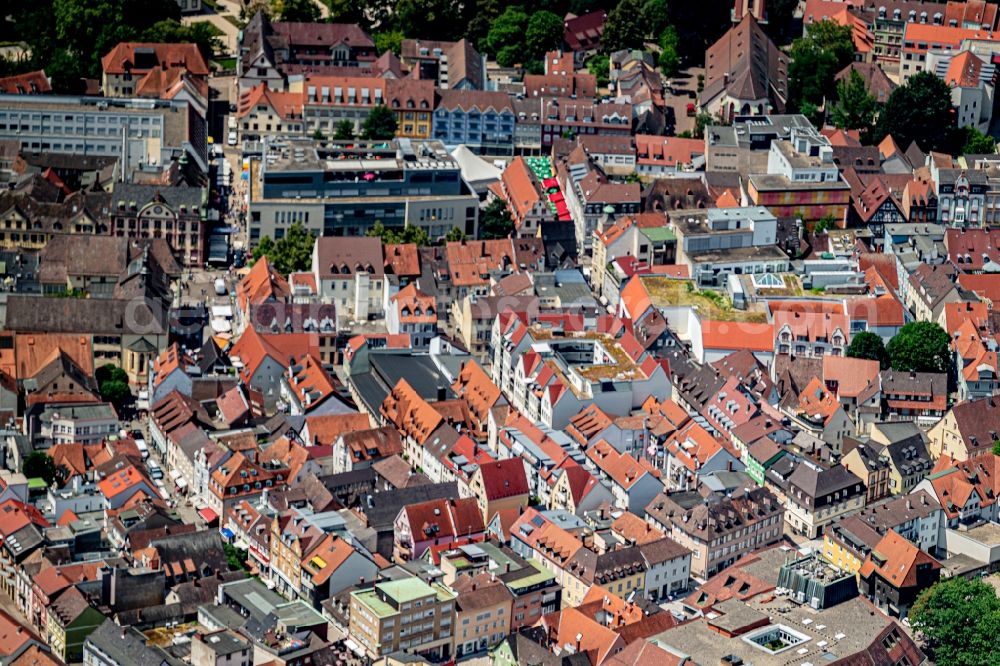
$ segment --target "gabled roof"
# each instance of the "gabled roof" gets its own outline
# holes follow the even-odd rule
[[[648,475],[657,476],[652,467],[644,460],[638,460],[628,453],[620,453],[605,440],[600,440],[587,450],[587,456],[598,468],[618,485],[627,491],[641,479]]]
[[[423,444],[430,436],[445,421],[440,413],[429,403],[420,396],[406,380],[401,378],[386,397],[380,408],[381,414],[403,434],[419,444]]]
[[[415,542],[431,539],[468,537],[483,532],[485,528],[484,519],[474,497],[455,499],[436,499],[409,505],[401,509],[404,519],[409,527],[412,538]],[[416,557],[423,553],[414,553]]]
[[[375,279],[381,278],[385,271],[385,260],[381,239],[374,237],[320,237],[316,239],[316,250],[317,264],[314,268],[322,279],[351,279],[356,273],[367,272]]]
[[[117,75],[142,72],[157,69],[182,68],[193,75],[209,76],[209,69],[197,45],[192,43],[149,43],[121,42],[102,58],[102,71],[106,74],[113,74]]]
[[[779,113],[783,111],[787,93],[788,57],[778,49],[762,30],[753,15],[749,13],[706,50],[706,81],[701,97],[703,105],[725,91],[731,98],[749,101],[767,99]]]
[[[303,553],[302,562],[302,569],[310,575],[314,584],[323,586],[337,570],[353,555],[357,552],[348,541],[337,535],[327,534],[307,552]]]
[[[244,312],[249,312],[249,306],[272,301],[284,302],[290,297],[291,291],[287,280],[276,271],[265,255],[264,256],[256,261],[248,273],[237,283],[236,290],[237,303]]]
[[[463,363],[460,371],[453,384],[452,389],[458,398],[464,400],[468,406],[471,413],[479,422],[485,424],[488,419],[490,410],[502,399],[502,393],[489,376],[477,362],[471,360]]]
[[[479,468],[486,500],[492,501],[529,494],[529,487],[523,461],[519,456],[482,465]]]
[[[266,106],[273,110],[275,114],[284,120],[301,120],[303,113],[303,95],[298,93],[274,91],[267,87],[266,83],[262,83],[257,86],[245,91],[241,94],[238,102],[237,117],[244,118],[254,112],[258,106]]]
[[[862,578],[868,578],[875,572],[892,586],[898,589],[917,586],[918,582],[918,571],[924,564],[933,569],[941,569],[941,564],[936,560],[893,530],[890,530],[881,540],[867,557],[861,567],[859,573]]]

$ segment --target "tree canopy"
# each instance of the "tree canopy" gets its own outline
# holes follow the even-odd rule
[[[909,616],[912,626],[920,632],[937,666],[991,666],[1000,663],[1000,601],[995,590],[989,585],[978,579],[969,580],[959,575],[937,583],[923,592],[912,606]]]
[[[610,81],[610,61],[607,55],[601,54],[596,54],[588,59],[585,64],[589,73],[595,76],[598,87],[602,88],[607,87]]]
[[[549,11],[537,11],[529,18],[525,34],[525,46],[527,58],[531,60],[539,60],[544,58],[546,52],[557,47],[561,44],[564,33],[563,19]]]
[[[996,140],[991,136],[984,134],[974,127],[968,126],[960,130],[961,137],[963,141],[963,145],[961,149],[961,154],[992,154],[996,153]]]
[[[397,128],[397,123],[395,115],[389,108],[384,105],[379,105],[372,108],[362,127],[361,136],[367,140],[385,140],[392,139],[395,135]]]
[[[867,136],[870,132],[875,120],[877,105],[876,98],[868,92],[865,80],[857,71],[852,69],[847,79],[837,83],[837,100],[832,109],[831,118],[834,125],[839,128],[847,130],[860,130]]]
[[[120,409],[132,396],[129,386],[129,379],[127,374],[122,368],[110,364],[106,364],[97,368],[95,372],[95,377],[102,400],[111,403],[116,409]]]
[[[879,361],[881,369],[885,369],[889,367],[889,359],[882,338],[873,332],[863,331],[854,335],[846,353],[848,357]]]
[[[50,31],[54,21],[54,33],[61,48],[80,59],[85,76],[98,77],[101,71],[100,59],[121,41],[138,41],[145,31],[161,21],[180,18],[179,6],[175,0],[145,0],[138,2],[127,0],[52,0],[52,15],[46,18],[46,23],[35,29]]]
[[[794,41],[790,52],[789,77],[789,101],[793,107],[800,110],[820,107],[826,99],[832,99],[836,93],[836,74],[850,63],[854,56],[854,47],[851,28],[832,21],[817,21],[809,25],[805,36]]]
[[[663,31],[660,37],[659,44],[661,48],[658,64],[667,76],[675,76],[679,69],[680,64],[679,51],[679,38],[676,30],[673,25],[668,25]]]
[[[608,13],[601,39],[602,50],[606,53],[611,53],[624,49],[639,49],[643,48],[647,32],[644,23],[642,14],[643,6],[640,0],[621,0]]]
[[[506,238],[511,234],[514,228],[514,222],[505,202],[498,198],[494,198],[480,215],[479,226],[479,239],[489,239]]]
[[[412,225],[408,225],[401,229],[396,228],[386,227],[381,221],[377,221],[367,232],[366,235],[372,237],[379,237],[383,243],[390,244],[396,244],[413,243],[421,247],[425,247],[431,245],[432,240],[426,230],[422,227]]]
[[[950,336],[935,322],[918,321],[905,324],[890,341],[886,349],[892,369],[897,371],[914,372],[948,372],[951,366]]]
[[[282,22],[300,22],[309,23],[318,22],[323,18],[320,9],[313,0],[275,0],[273,8],[274,13]]]
[[[520,6],[508,6],[502,14],[492,23],[485,40],[486,52],[494,56],[500,66],[509,67],[515,65],[522,59],[523,55],[521,48],[529,19],[528,15]]]
[[[408,37],[420,39],[453,40],[461,37],[463,30],[460,12],[460,4],[451,0],[398,0],[395,4],[395,23]]]
[[[389,50],[397,56],[401,53],[401,46],[404,36],[401,30],[389,30],[388,31],[376,32],[372,34],[373,41],[375,45],[377,53],[382,54]]]
[[[276,241],[265,235],[253,249],[252,256],[255,261],[265,256],[277,272],[287,276],[293,272],[307,270],[311,265],[313,248],[315,243],[315,236],[300,224],[296,223],[290,226],[284,237]]]
[[[154,24],[143,33],[142,40],[147,42],[166,43],[193,43],[197,45],[206,62],[221,48],[219,37],[222,33],[217,27],[207,21],[199,21],[189,24],[183,24],[174,19],[165,19]]]
[[[65,482],[66,474],[66,470],[56,465],[51,457],[46,453],[42,451],[32,451],[24,460],[22,464],[22,473],[28,478],[42,478],[48,487],[54,483],[60,485]]]
[[[880,140],[890,134],[899,146],[908,146],[916,139],[923,150],[952,153],[954,145],[954,119],[951,102],[951,90],[947,84],[931,72],[919,72],[911,77],[905,84],[894,89],[879,117],[876,139]]]
[[[355,138],[354,131],[354,125],[352,121],[345,119],[337,123],[334,130],[334,140],[352,140]]]

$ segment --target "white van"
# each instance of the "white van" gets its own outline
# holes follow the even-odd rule
[[[234,129],[229,129],[228,135],[227,142],[229,146],[237,146],[237,131]]]
[[[140,453],[143,460],[147,460],[149,457],[149,451],[147,446],[145,440],[141,439],[135,439],[136,446]]]
[[[150,473],[150,477],[155,481],[158,480],[163,479],[164,475],[162,470],[158,464],[155,460],[149,459],[146,463]]]

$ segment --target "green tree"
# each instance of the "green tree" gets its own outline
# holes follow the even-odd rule
[[[311,264],[312,252],[316,237],[297,222],[290,227],[284,237],[276,241],[266,236],[253,248],[252,255],[255,261],[265,255],[276,271],[284,275],[308,269]]]
[[[881,369],[887,369],[889,365],[888,357],[885,346],[881,337],[873,332],[863,331],[854,335],[846,353],[848,357],[878,361]]]
[[[460,5],[452,0],[398,0],[395,4],[396,25],[410,38],[425,39],[452,40],[461,36],[465,30],[460,18],[459,9]]]
[[[963,146],[961,150],[961,154],[992,154],[996,153],[996,141],[992,136],[984,134],[974,127],[969,126],[962,129],[961,132],[963,139]]]
[[[691,137],[696,138],[703,138],[705,130],[708,126],[714,123],[715,121],[711,114],[706,111],[700,111],[695,118],[695,127]]]
[[[457,227],[453,227],[444,238],[445,242],[456,242],[461,241],[466,239],[466,235],[461,229]]]
[[[397,127],[397,123],[395,115],[389,108],[384,105],[379,105],[372,108],[362,127],[361,136],[367,140],[383,140],[392,139],[395,135]]]
[[[367,3],[363,0],[323,0],[330,10],[330,18],[331,22],[340,23],[349,23],[358,24],[364,27],[371,26],[366,13]]]
[[[661,50],[659,57],[659,66],[668,77],[672,77],[676,75],[679,69],[680,59],[678,54],[679,42],[677,31],[672,25],[668,25],[663,31],[660,37],[659,43]]]
[[[951,101],[951,90],[945,82],[930,72],[919,72],[891,93],[885,107],[879,115],[878,130],[875,139],[880,140],[890,134],[898,145],[906,146],[916,139],[923,150],[951,153],[955,142],[954,120]]]
[[[528,15],[520,6],[509,6],[491,25],[485,40],[486,52],[493,55],[501,66],[508,67],[515,65],[524,58],[524,41],[529,19]]]
[[[349,141],[355,138],[353,122],[345,119],[340,121],[336,124],[333,139],[340,141]]]
[[[601,54],[597,54],[586,60],[586,66],[589,73],[595,76],[599,88],[605,88],[609,85],[610,79],[610,61],[607,55]]]
[[[889,342],[886,349],[892,370],[907,372],[948,372],[951,366],[950,336],[937,323],[921,321],[906,323]]]
[[[47,76],[51,77],[51,84],[55,93],[68,94],[81,94],[85,92],[86,86],[84,79],[86,75],[81,59],[74,56],[64,49],[58,49],[44,68]]]
[[[273,4],[273,10],[279,21],[288,22],[293,22],[314,23],[322,20],[322,14],[319,7],[311,0],[276,0]]]
[[[470,14],[467,23],[465,35],[480,51],[487,51],[486,42],[493,23],[500,15],[504,6],[500,0],[475,0],[466,3]]]
[[[557,15],[547,11],[536,11],[529,19],[525,35],[526,56],[533,60],[544,58],[546,52],[557,47],[561,44],[564,33],[564,24],[562,19]]]
[[[993,442],[992,452],[994,456],[1000,456],[1000,439],[998,439]]]
[[[401,229],[395,228],[387,227],[380,221],[376,221],[374,225],[366,232],[367,236],[380,238],[385,244],[399,244],[412,243],[421,247],[425,247],[431,245],[431,239],[425,228],[413,225],[407,225]]]
[[[495,239],[508,237],[514,231],[514,222],[505,202],[501,199],[495,197],[481,213],[479,221],[479,239]]]
[[[129,379],[127,374],[122,368],[109,364],[105,364],[96,370],[95,375],[102,400],[110,403],[120,410],[123,405],[131,399],[132,395],[129,386]]]
[[[910,610],[909,617],[911,624],[921,635],[936,664],[940,666],[994,666],[1000,662],[1000,598],[991,586],[978,579],[968,579],[958,576],[939,582],[922,592]]]
[[[401,30],[389,30],[387,31],[373,33],[372,37],[378,54],[382,54],[389,51],[398,56],[401,52],[401,46],[404,36]]]
[[[609,54],[622,49],[643,49],[645,40],[646,29],[643,23],[642,10],[642,4],[640,0],[622,0],[608,13],[601,39],[602,50]]]
[[[868,92],[865,80],[857,71],[852,69],[848,78],[837,83],[837,100],[832,110],[832,123],[839,128],[851,130],[862,130],[866,135],[870,132],[875,119],[877,104],[875,97]]]
[[[240,549],[227,542],[223,542],[223,548],[229,569],[233,571],[249,571],[248,563],[248,554],[246,550]]]
[[[219,37],[224,33],[208,21],[200,21],[187,25],[181,23],[174,19],[167,19],[156,23],[146,30],[142,36],[142,41],[162,43],[193,43],[197,45],[203,57],[207,60],[211,59],[215,53],[221,50],[221,44]]]
[[[28,478],[42,478],[48,487],[54,484],[61,485],[65,482],[66,476],[66,470],[56,465],[51,457],[46,453],[42,451],[32,451],[24,460],[22,464],[22,473]]]
[[[668,7],[666,0],[645,0],[642,6],[641,13],[642,22],[647,35],[661,35],[668,26],[670,22],[670,17]]]
[[[807,103],[820,107],[826,99],[832,99],[836,92],[835,75],[853,60],[854,50],[851,28],[831,21],[819,21],[809,25],[805,36],[794,41],[791,49],[788,73],[789,83],[789,99],[794,107],[801,110]]]

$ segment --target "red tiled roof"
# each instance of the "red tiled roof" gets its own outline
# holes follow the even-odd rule
[[[420,396],[405,379],[400,379],[383,402],[380,408],[380,412],[387,420],[395,425],[400,432],[418,444],[422,444],[445,421],[440,413],[429,403]]]
[[[491,501],[528,494],[529,488],[523,461],[520,457],[501,460],[480,466],[479,471],[481,475],[486,500]]]
[[[48,78],[43,70],[38,70],[21,74],[0,78],[0,92],[7,94],[43,94],[52,92],[52,88]]]
[[[875,571],[892,586],[898,589],[917,586],[918,581],[917,572],[920,565],[929,565],[933,569],[941,569],[941,564],[936,560],[893,530],[889,530],[866,558],[859,571],[861,578],[869,578]]]
[[[716,350],[720,349],[747,350],[757,352],[770,351],[774,349],[774,336],[775,326],[769,323],[732,322],[707,320],[702,322],[702,345],[704,349]]]
[[[402,509],[410,528],[410,532],[416,542],[430,537],[439,538],[456,538],[472,536],[485,530],[484,518],[474,497],[455,499],[439,499],[408,505]]]
[[[333,444],[341,435],[358,430],[365,430],[371,427],[370,419],[367,414],[357,413],[355,414],[342,414],[315,416],[306,416],[305,421],[309,439],[308,443],[312,446]]]

